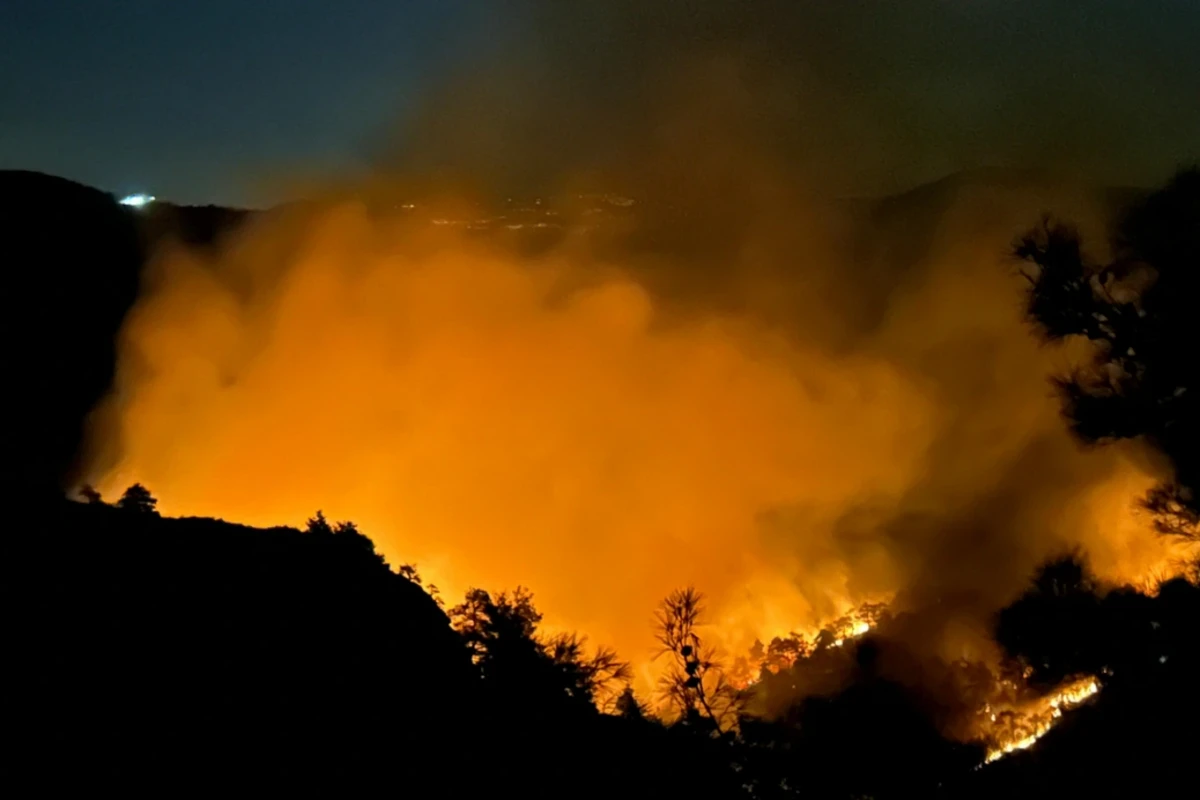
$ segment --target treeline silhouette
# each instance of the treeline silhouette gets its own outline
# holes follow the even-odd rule
[[[135,485],[110,504],[91,489],[68,501],[57,488],[73,479],[79,425],[111,377],[113,335],[134,292],[146,242],[136,222],[105,195],[20,174],[5,181],[31,181],[58,198],[46,220],[22,204],[6,240],[34,242],[46,258],[20,273],[20,291],[45,292],[55,313],[32,322],[24,336],[66,332],[60,351],[46,339],[15,363],[31,377],[19,394],[2,579],[4,588],[6,777],[39,793],[98,791],[175,794],[197,791],[548,797],[1099,797],[1194,793],[1200,589],[1183,579],[1168,581],[1153,595],[1101,588],[1076,554],[1043,566],[1023,596],[996,616],[994,633],[1006,656],[999,668],[939,660],[909,646],[923,616],[869,608],[870,632],[838,625],[809,638],[794,636],[763,644],[749,654],[720,654],[705,641],[702,594],[684,587],[663,600],[656,622],[664,680],[653,697],[634,694],[621,656],[572,635],[546,636],[533,594],[522,588],[442,599],[412,565],[388,565],[357,526],[315,514],[304,529],[256,529],[211,519],[161,517],[150,489]],[[1070,229],[1048,223],[1017,245],[1032,266],[1030,312],[1049,337],[1082,334],[1098,342],[1095,360],[1060,382],[1070,423],[1089,441],[1142,435],[1174,465],[1174,478],[1146,500],[1167,535],[1194,536],[1195,335],[1189,322],[1200,190],[1194,170],[1139,203],[1120,224],[1113,264],[1089,265]],[[1018,705],[1083,674],[1097,678],[1100,694],[1066,715],[1036,746],[983,766],[987,746],[970,715],[1002,696]]]
[[[38,510],[46,547],[22,563],[21,624],[12,629],[10,662],[22,677],[8,694],[6,717],[20,732],[15,768],[34,771],[47,791],[112,787],[130,791],[217,787],[356,793],[394,788],[422,796],[454,797],[499,792],[539,797],[682,794],[701,797],[986,797],[1090,795],[1148,791],[1189,777],[1198,694],[1200,590],[1184,579],[1169,581],[1153,598],[1128,589],[1103,593],[1075,556],[1044,566],[1025,595],[997,616],[996,633],[1014,672],[1026,676],[1030,695],[1078,675],[1096,675],[1104,689],[1091,703],[1071,713],[1035,747],[983,767],[985,743],[961,743],[945,725],[972,705],[971,688],[990,697],[1003,677],[980,665],[915,656],[904,643],[917,614],[879,615],[867,635],[838,642],[831,631],[792,641],[792,658],[760,661],[751,692],[731,686],[732,662],[703,643],[702,596],[686,588],[664,600],[657,625],[667,659],[678,659],[654,696],[638,697],[628,687],[628,669],[615,654],[573,635],[544,636],[533,596],[523,588],[495,595],[476,589],[451,606],[408,565],[391,568],[357,527],[315,516],[305,529],[255,529],[211,519],[160,517],[150,492],[136,485],[110,506],[97,497]]]
[[[494,597],[477,589],[451,609],[438,604],[412,567],[390,568],[352,523],[331,524],[318,514],[305,529],[257,530],[216,520],[162,518],[147,490],[134,486],[116,504],[63,502],[38,509],[37,525],[44,544],[8,568],[20,572],[19,623],[11,632],[9,661],[23,676],[7,693],[6,716],[20,740],[12,767],[34,772],[46,791],[109,788],[174,792],[203,786],[338,792],[393,790],[421,796],[460,797],[492,790],[544,796],[676,791],[731,796],[736,788],[719,740],[657,725],[618,691],[627,668],[609,651],[589,649],[577,636],[541,637],[532,597],[523,590]],[[595,703],[610,689],[609,708],[623,713],[602,714]]]
[[[990,769],[990,780],[979,782],[972,794],[977,797],[1009,797],[1027,795],[1131,796],[1176,788],[1187,795],[1195,788],[1194,756],[1200,739],[1190,722],[1200,710],[1200,590],[1185,578],[1176,578],[1161,585],[1154,597],[1128,588],[1102,592],[1078,557],[1068,557],[1043,566],[1026,595],[998,615],[996,637],[1009,653],[1018,653],[1033,685],[1050,686],[1070,675],[1097,675],[1104,689],[1095,702],[1072,712],[1026,756],[1026,763],[1000,761]]]

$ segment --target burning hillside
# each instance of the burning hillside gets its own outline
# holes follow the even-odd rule
[[[598,232],[565,233],[535,251],[344,203],[257,221],[214,258],[177,249],[162,252],[124,332],[117,389],[95,420],[93,481],[109,495],[136,480],[154,488],[166,513],[223,516],[257,524],[305,520],[318,506],[369,531],[394,563],[414,562],[451,597],[471,586],[531,586],[554,627],[580,629],[650,670],[646,614],[673,586],[704,586],[723,648],[734,653],[889,596],[903,609],[940,602],[943,620],[920,646],[954,657],[981,655],[991,646],[978,622],[1009,599],[1035,564],[1062,547],[1083,546],[1102,578],[1118,584],[1162,568],[1168,553],[1132,505],[1154,479],[1125,451],[1082,454],[1063,429],[1043,378],[1061,356],[1042,349],[1023,330],[1014,298],[1021,282],[1003,262],[1004,245],[1047,196],[979,186],[955,192],[950,211],[932,217],[919,208],[926,252],[914,263],[891,263],[891,253],[914,234],[861,229],[876,251],[854,256],[828,231],[795,232],[783,219],[830,219],[833,211],[779,195],[703,234],[734,259],[724,267],[694,253],[676,216],[642,219]]]
[[[842,649],[854,650],[868,633],[884,640],[896,634],[896,626],[885,603],[865,605],[807,635],[796,633],[772,639],[768,646],[756,641],[748,655],[731,659],[725,676],[742,694],[740,702],[749,715],[772,718],[789,709],[794,698],[837,693],[855,678],[852,666],[857,654]],[[1102,683],[1094,675],[1071,679],[1047,691],[1028,685],[1032,670],[1007,660],[994,664],[964,660],[939,667],[955,677],[959,687],[950,694],[961,701],[940,721],[946,734],[963,742],[982,744],[987,754],[981,766],[1035,745],[1064,715],[1100,692]],[[910,679],[924,680],[936,670],[927,670],[922,674],[908,674]]]
[[[1069,683],[1047,696],[1038,698],[1022,707],[1000,709],[987,705],[982,711],[987,717],[983,725],[989,745],[986,763],[990,763],[1014,752],[1030,748],[1049,731],[1065,712],[1096,695],[1102,689],[1096,677],[1085,677]]]

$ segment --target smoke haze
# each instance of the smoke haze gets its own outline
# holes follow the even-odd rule
[[[1015,596],[1041,560],[1079,546],[1106,581],[1140,581],[1167,567],[1168,551],[1132,509],[1157,469],[1134,446],[1085,452],[1068,437],[1046,376],[1069,363],[1068,353],[1039,344],[1021,319],[1023,280],[1006,257],[1011,240],[1048,210],[1081,223],[1087,241],[1101,245],[1111,205],[1105,193],[1038,173],[979,171],[876,204],[835,199],[857,183],[889,184],[896,142],[926,130],[874,126],[857,89],[887,93],[869,45],[883,30],[859,30],[838,60],[862,57],[859,70],[831,77],[819,60],[841,13],[808,5],[806,22],[778,3],[734,27],[718,4],[662,4],[694,11],[681,30],[633,2],[588,5],[594,18],[535,2],[543,46],[450,81],[365,185],[339,186],[311,205],[278,210],[250,224],[211,257],[172,248],[160,253],[125,327],[114,393],[94,415],[93,481],[110,496],[136,480],[153,489],[164,513],[217,516],[258,525],[298,524],[317,510],[359,523],[394,564],[413,562],[453,601],[468,587],[531,587],[551,626],[577,629],[648,669],[653,606],[672,589],[691,583],[708,593],[714,630],[729,649],[818,624],[866,601],[893,600],[898,608],[938,609],[930,646],[950,657],[988,652],[987,616]],[[551,211],[551,194],[602,209],[546,215],[547,229],[510,231],[509,193],[536,190]],[[975,140],[948,119],[943,139],[918,142],[929,157],[904,167],[905,176],[961,162]],[[1033,128],[1011,154],[1056,153],[1054,139]],[[618,191],[636,202],[622,213],[582,192]],[[876,129],[881,141],[862,164],[861,135]],[[619,56],[587,60],[603,40]],[[465,224],[488,218],[491,233]]]
[[[903,2],[792,0],[654,0],[511,1],[489,5],[489,47],[449,82],[454,90],[432,92],[415,121],[408,118],[394,157],[407,168],[531,188],[585,169],[636,174],[648,140],[679,139],[677,105],[690,103],[709,110],[707,121],[734,121],[757,132],[807,184],[835,194],[879,195],[896,192],[965,168],[985,166],[1034,167],[1083,175],[1099,185],[1153,185],[1165,180],[1180,163],[1195,160],[1200,108],[1194,101],[1200,61],[1193,44],[1196,27],[1180,20],[1196,13],[1177,0],[1081,5],[1053,0],[907,0]],[[732,84],[742,106],[724,104]],[[687,138],[708,136],[707,127],[693,126]]]

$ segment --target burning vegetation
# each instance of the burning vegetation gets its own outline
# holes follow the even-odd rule
[[[782,692],[800,698],[843,690],[850,671],[845,667],[856,655],[837,651],[847,645],[854,650],[858,639],[868,634],[888,636],[891,620],[886,603],[867,604],[826,625],[810,636],[796,633],[773,639],[767,647],[756,641],[748,656],[738,656],[727,664],[718,651],[701,640],[702,596],[691,588],[673,593],[662,603],[657,619],[660,642],[675,661],[660,681],[660,697],[665,712],[677,719],[709,718],[718,732],[733,731],[741,720],[770,715],[771,695]],[[955,694],[962,702],[955,714],[942,720],[947,735],[982,746],[986,754],[980,767],[1036,744],[1066,713],[1098,694],[1102,684],[1094,675],[1069,680],[1049,690],[1039,690],[1028,683],[1035,670],[1009,659],[992,668],[981,662],[959,661],[947,670],[960,685]]]
[[[986,763],[990,763],[1016,751],[1030,748],[1049,731],[1064,712],[1084,702],[1100,691],[1100,682],[1094,677],[1086,677],[1070,683],[1058,689],[1048,696],[1042,697],[1016,708],[987,705],[981,711],[987,718],[984,725],[988,747]],[[1006,687],[1016,691],[1019,687],[1011,683]]]

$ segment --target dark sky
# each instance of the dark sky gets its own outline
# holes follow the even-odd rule
[[[1190,0],[523,0],[5,0],[0,13],[0,167],[38,168],[118,192],[144,190],[182,202],[242,202],[268,197],[280,176],[306,176],[359,166],[388,137],[437,164],[533,160],[575,163],[630,135],[663,100],[644,88],[685,58],[733,53],[754,68],[739,78],[752,96],[753,113],[784,121],[778,140],[830,171],[841,188],[891,190],[957,169],[986,165],[1057,167],[1105,182],[1153,184],[1179,163],[1200,158],[1200,2]],[[422,121],[410,140],[395,133],[417,117]],[[696,78],[690,86],[702,103],[709,89]],[[457,92],[442,91],[447,77],[457,78]]]
[[[471,0],[3,0],[0,13],[0,166],[48,171],[116,192],[144,190],[180,201],[238,200],[257,192],[260,181],[280,170],[325,170],[355,162],[372,134],[405,109],[448,59],[461,58],[470,38]]]

